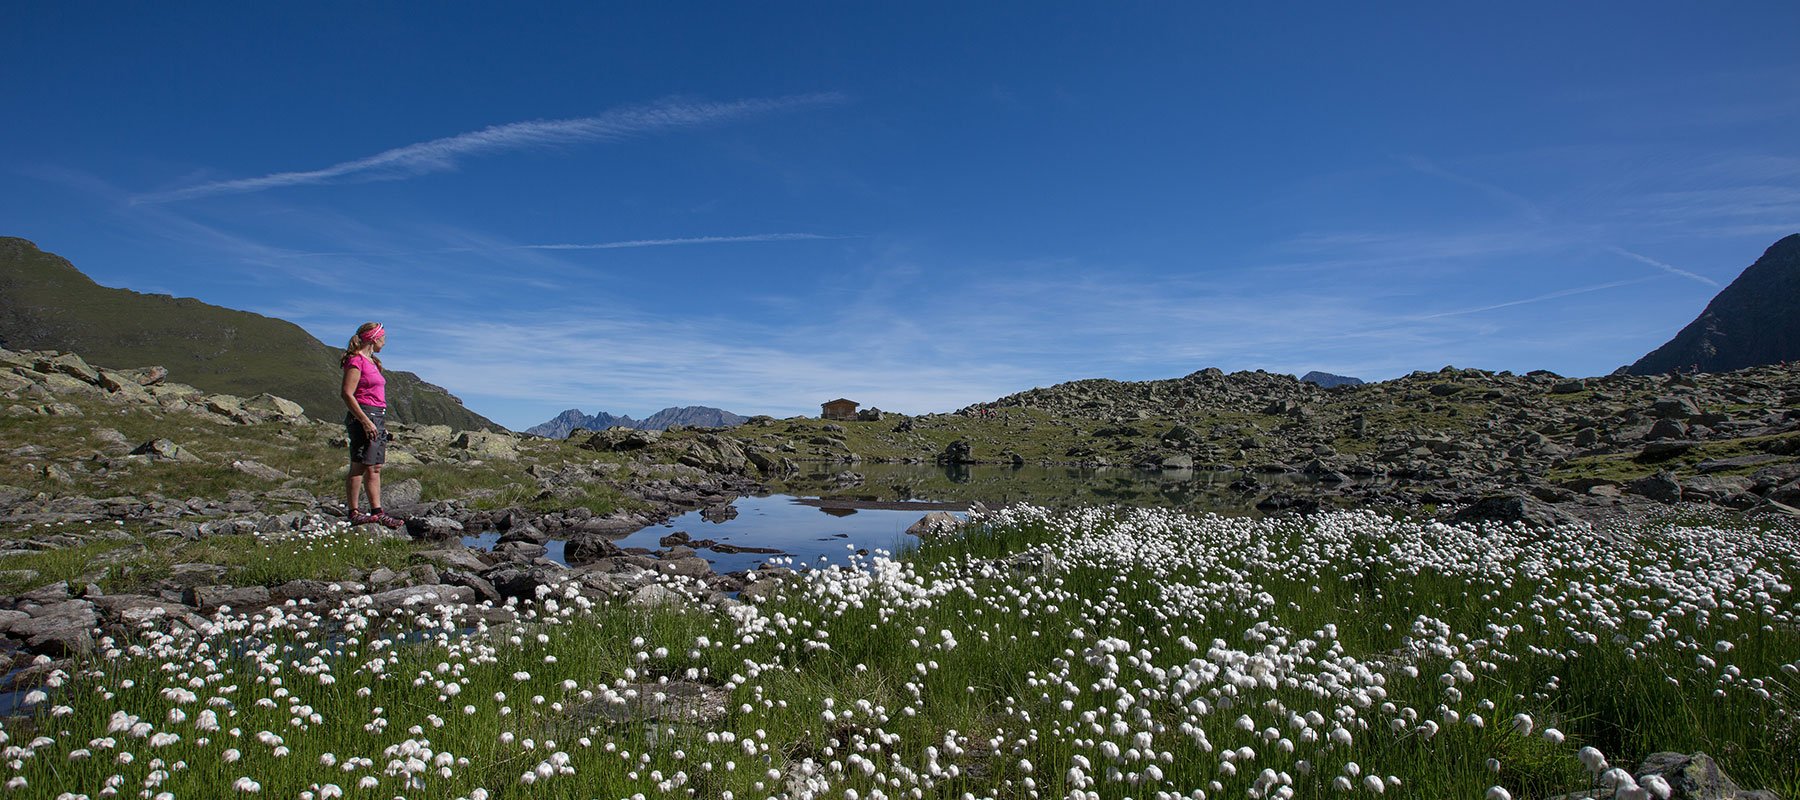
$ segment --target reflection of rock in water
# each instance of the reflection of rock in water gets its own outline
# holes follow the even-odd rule
[[[836,517],[846,517],[857,513],[857,510],[853,508],[837,507],[827,507],[821,506],[819,510],[826,514]]]
[[[971,480],[971,471],[969,465],[961,463],[949,463],[943,465],[945,475],[951,482],[961,484],[968,484]]]
[[[727,503],[705,507],[700,513],[702,519],[714,523],[721,523],[736,518],[739,512],[735,505]]]

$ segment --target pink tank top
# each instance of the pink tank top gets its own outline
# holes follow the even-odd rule
[[[369,359],[361,355],[353,355],[346,362],[346,367],[359,369],[360,375],[353,397],[358,404],[382,408],[386,408],[385,395],[385,378],[378,367]]]

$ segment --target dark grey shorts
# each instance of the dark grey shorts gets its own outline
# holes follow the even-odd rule
[[[385,450],[388,437],[385,428],[385,409],[362,404],[361,409],[376,426],[376,435],[372,441],[366,434],[360,422],[354,414],[346,413],[345,423],[349,438],[349,453],[351,462],[369,465],[380,465],[385,463]]]

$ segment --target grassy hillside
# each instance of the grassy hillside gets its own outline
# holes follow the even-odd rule
[[[117,369],[161,364],[182,376],[183,381],[208,391],[250,396],[267,392],[299,402],[314,418],[339,419],[344,409],[337,393],[338,348],[321,342],[293,323],[248,312],[214,306],[195,299],[142,293],[100,286],[63,259],[23,239],[0,236],[0,345],[10,349],[42,349],[80,352],[93,364]],[[458,399],[409,372],[388,372],[388,396],[393,415],[408,422],[450,425],[461,430],[500,427],[463,406]]]

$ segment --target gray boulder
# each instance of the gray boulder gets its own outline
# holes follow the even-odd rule
[[[515,460],[518,456],[518,442],[514,437],[485,431],[464,431],[451,443],[452,447],[466,451],[472,457],[495,460]]]
[[[952,513],[943,511],[935,511],[926,514],[907,529],[907,533],[925,539],[952,533],[962,525],[963,521]]]
[[[372,608],[386,612],[409,608],[424,610],[440,605],[468,605],[476,602],[476,592],[468,587],[445,584],[436,584],[403,587],[381,592],[370,596]]]
[[[28,619],[12,621],[8,634],[14,638],[23,641],[31,652],[58,658],[90,653],[95,648],[94,629],[99,621],[92,603],[85,600],[65,600],[28,609]]]
[[[224,606],[236,611],[266,607],[272,602],[271,594],[268,588],[260,586],[241,587],[223,586],[195,586],[187,589],[183,595],[183,602],[205,613],[213,613]]]
[[[460,539],[464,532],[464,526],[456,520],[441,516],[428,516],[424,517],[414,517],[406,519],[406,530],[413,539],[432,541],[451,541]]]
[[[291,476],[277,469],[253,460],[232,460],[231,466],[234,470],[262,480],[276,482],[288,480]]]
[[[1682,494],[1682,485],[1673,474],[1666,471],[1631,481],[1625,484],[1628,491],[1665,504],[1672,504],[1680,501]]]
[[[1553,527],[1578,522],[1577,518],[1535,498],[1517,494],[1497,494],[1485,496],[1457,511],[1452,518],[1457,523],[1505,522],[1520,522],[1535,527]]]
[[[609,539],[599,534],[584,532],[578,532],[568,540],[564,548],[565,560],[572,566],[591,563],[602,559],[624,555],[624,551]]]
[[[145,443],[133,450],[130,454],[149,456],[154,460],[190,463],[199,463],[201,459],[171,440],[164,438],[160,438]]]

